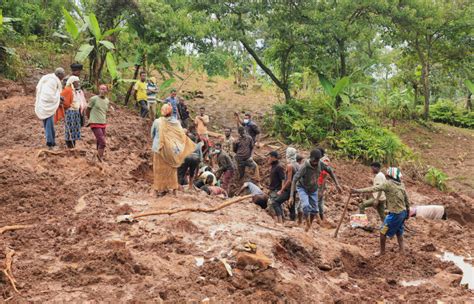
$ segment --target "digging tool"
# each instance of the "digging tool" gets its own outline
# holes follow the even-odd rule
[[[348,198],[344,207],[344,209],[341,217],[337,227],[335,231],[334,237],[337,238],[338,232],[343,220],[345,215],[350,201],[352,197],[352,193],[351,192]]]

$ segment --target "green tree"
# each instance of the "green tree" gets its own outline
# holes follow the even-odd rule
[[[399,47],[415,54],[421,65],[421,83],[423,88],[424,104],[424,119],[429,119],[429,109],[431,93],[431,86],[430,79],[432,67],[435,64],[443,61],[451,54],[462,55],[467,56],[469,54],[462,52],[466,45],[458,45],[457,43],[463,35],[468,35],[472,28],[472,24],[473,2],[468,0],[455,0],[451,1],[435,0],[431,1],[425,0],[409,1],[404,0],[400,1],[393,1],[391,8],[388,12],[391,16],[392,24],[389,28],[392,40],[392,45]]]

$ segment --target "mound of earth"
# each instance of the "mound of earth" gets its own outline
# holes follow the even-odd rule
[[[463,255],[473,252],[473,201],[468,197],[441,193],[410,177],[406,181],[410,196],[415,203],[443,203],[452,210],[453,218],[447,221],[408,220],[406,236],[407,253],[401,255],[396,250],[396,242],[389,240],[387,256],[375,258],[373,254],[378,247],[378,233],[352,229],[348,226],[349,214],[357,212],[357,199],[351,202],[338,239],[333,238],[334,229],[316,226],[308,233],[295,225],[275,226],[271,218],[258,207],[247,201],[235,204],[213,213],[180,213],[170,216],[150,216],[133,223],[115,223],[116,215],[185,207],[211,207],[221,203],[220,199],[193,192],[181,192],[176,196],[154,197],[151,188],[152,170],[149,133],[150,124],[128,109],[116,105],[110,113],[106,163],[100,164],[94,161],[95,145],[93,135],[87,128],[83,128],[83,138],[74,152],[50,153],[44,150],[42,125],[34,115],[34,97],[26,96],[6,99],[0,102],[0,118],[4,126],[0,131],[0,185],[0,227],[18,224],[33,226],[26,229],[5,232],[0,235],[0,261],[4,261],[7,248],[15,251],[12,270],[19,293],[15,292],[6,276],[0,272],[0,299],[21,302],[189,302],[221,303],[226,302],[296,302],[300,303],[331,302],[343,303],[388,301],[392,303],[414,302],[465,302],[474,301],[474,293],[460,286],[460,270],[451,263],[442,261],[437,257],[446,250]],[[346,161],[335,161],[334,166],[344,188],[366,186],[371,177],[366,166]],[[333,224],[339,220],[346,198],[330,185],[326,202],[328,220]],[[283,145],[263,141],[257,153],[263,156],[271,149],[285,150]],[[257,243],[257,255],[240,252],[247,241]],[[402,281],[425,280],[423,285],[405,287]],[[369,210],[368,215],[373,226],[378,225],[375,211]],[[63,145],[63,127],[57,126],[58,142]],[[258,159],[264,174],[267,170],[262,159]],[[206,97],[199,102],[207,103]]]

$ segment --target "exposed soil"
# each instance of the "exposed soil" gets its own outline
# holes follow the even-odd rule
[[[428,128],[414,123],[402,125],[395,130],[400,135],[404,142],[408,145],[428,164],[442,170],[449,176],[447,183],[451,191],[456,191],[474,198],[474,152],[474,130],[458,128],[444,124],[434,123],[432,128]]]
[[[94,162],[94,141],[92,133],[86,128],[82,129],[84,137],[76,151],[57,155],[43,152],[44,138],[42,127],[34,113],[34,96],[10,98],[0,101],[0,116],[3,126],[0,130],[0,225],[31,224],[33,228],[6,232],[0,236],[0,261],[4,260],[6,247],[15,250],[13,272],[20,293],[16,294],[4,275],[0,273],[0,301],[9,299],[15,302],[187,302],[221,303],[225,302],[294,303],[336,302],[342,303],[387,301],[391,303],[418,302],[474,302],[474,293],[460,286],[460,270],[451,263],[441,261],[437,256],[446,250],[465,256],[473,255],[474,200],[462,194],[444,194],[408,176],[406,182],[411,200],[419,204],[440,203],[446,205],[451,218],[447,221],[409,220],[405,236],[408,250],[405,254],[398,254],[395,240],[388,241],[388,254],[376,259],[373,254],[378,248],[378,233],[349,228],[347,215],[337,240],[333,238],[334,229],[315,226],[308,234],[298,227],[275,226],[270,216],[250,202],[239,203],[213,213],[182,213],[170,216],[151,216],[134,223],[115,223],[116,215],[161,209],[197,206],[209,207],[222,203],[220,199],[183,191],[176,196],[154,197],[151,190],[151,161],[149,133],[150,123],[143,121],[132,111],[116,105],[109,115],[108,142],[105,165]],[[334,167],[345,188],[365,186],[372,180],[367,166],[346,161],[334,161]],[[232,121],[230,98],[220,107],[219,97],[209,98],[210,88],[202,88],[204,98],[189,102],[193,108],[205,104],[215,119],[217,128]],[[269,268],[237,264],[237,250],[247,241],[256,242],[259,252],[272,260]],[[347,195],[337,193],[330,183],[326,203],[327,217],[331,223],[338,222]],[[427,279],[429,283],[414,287],[402,287],[401,281]],[[368,215],[372,225],[377,226],[377,216],[375,210],[369,210]],[[63,146],[63,127],[57,126],[57,141]],[[357,212],[357,199],[349,205],[349,214]],[[261,156],[274,147],[264,146],[257,151]],[[221,259],[225,259],[233,271],[231,277]],[[250,101],[243,110],[259,106]],[[253,94],[252,101],[261,100],[263,95]],[[263,176],[268,169],[262,166]]]

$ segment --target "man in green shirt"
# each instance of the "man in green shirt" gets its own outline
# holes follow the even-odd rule
[[[351,193],[368,193],[384,191],[386,198],[386,209],[389,214],[385,217],[383,225],[380,231],[380,253],[376,255],[382,255],[385,253],[386,237],[392,237],[396,234],[400,250],[402,253],[404,250],[403,234],[404,230],[404,222],[408,218],[410,211],[409,202],[405,188],[401,180],[402,175],[399,168],[393,167],[389,167],[386,174],[387,181],[381,184],[371,187],[359,189],[352,189]]]
[[[321,160],[322,157],[320,149],[315,149],[311,151],[309,160],[306,160],[296,173],[292,181],[289,203],[290,207],[294,202],[295,189],[298,193],[306,224],[305,231],[308,231],[311,227],[312,223],[319,211],[318,206],[318,185],[317,180],[323,170],[327,172],[335,183],[338,191],[342,193],[342,189],[332,169],[323,162]]]

